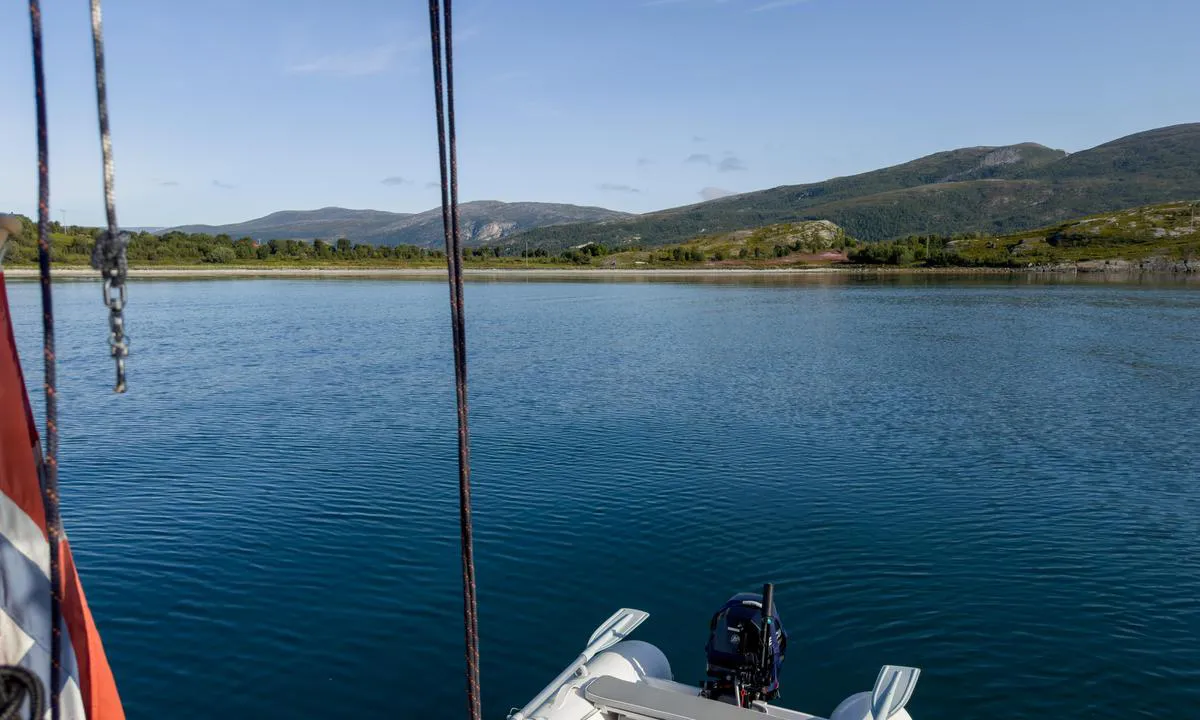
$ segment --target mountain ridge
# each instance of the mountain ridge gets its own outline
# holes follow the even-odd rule
[[[498,245],[515,252],[518,247],[557,249],[595,243],[615,248],[677,243],[705,234],[737,231],[780,223],[829,220],[860,240],[884,240],[911,234],[1012,233],[1097,213],[1200,196],[1200,122],[1141,131],[1072,154],[1031,141],[1006,145],[982,145],[946,150],[876,170],[809,183],[777,186],[638,215],[591,206],[528,202],[474,201],[460,204],[460,221],[467,246]],[[227,225],[186,225],[168,230],[249,236],[257,240],[348,237],[353,242],[439,247],[443,241],[440,207],[414,214],[330,207],[306,211],[281,211],[243,223]]]
[[[943,151],[877,170],[810,183],[778,186],[599,224],[577,224],[529,230],[506,239],[505,243],[551,248],[596,243],[614,247],[678,243],[703,234],[736,231],[780,223],[822,219],[836,223],[857,239],[881,240],[913,234],[1004,233],[1020,231],[1091,214],[1200,196],[1200,122],[1141,131],[1073,154],[1029,142],[1000,146],[979,146]]]
[[[290,210],[278,211],[246,222],[221,225],[183,225],[165,229],[161,232],[224,234],[234,237],[248,237],[262,241],[291,239],[300,240],[347,238],[355,242],[392,245],[409,244],[424,247],[437,247],[443,243],[442,213],[440,207],[417,213],[398,213],[367,209],[353,209],[330,206],[313,210]],[[516,232],[554,224],[625,217],[627,213],[597,207],[555,203],[483,201],[459,203],[459,217],[465,245],[478,245],[496,241]]]

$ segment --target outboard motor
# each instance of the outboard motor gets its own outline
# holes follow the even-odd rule
[[[773,585],[765,584],[762,593],[737,593],[715,613],[710,623],[710,633],[706,648],[708,680],[704,683],[701,694],[710,699],[724,701],[747,708],[756,700],[769,701],[779,695],[779,677],[786,649],[787,636],[773,602]]]

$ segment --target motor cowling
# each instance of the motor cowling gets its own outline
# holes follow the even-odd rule
[[[703,694],[708,697],[732,702],[746,708],[755,700],[770,700],[778,695],[782,665],[786,651],[787,635],[767,588],[765,594],[768,608],[764,608],[764,593],[739,593],[730,598],[712,617],[705,649],[707,662],[706,673],[709,679],[704,685]]]

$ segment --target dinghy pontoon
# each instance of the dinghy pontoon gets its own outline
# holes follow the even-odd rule
[[[788,639],[773,603],[773,587],[768,584],[761,595],[750,593],[736,594],[713,616],[707,648],[707,680],[698,686],[675,682],[667,658],[655,645],[627,638],[649,615],[636,609],[620,609],[593,633],[581,655],[524,707],[510,713],[507,720],[753,720],[764,717],[786,720],[824,720],[818,716],[769,704],[779,692],[779,677]],[[833,711],[828,720],[912,720],[905,707],[914,689],[920,672],[916,667],[883,666],[871,691],[851,695]]]

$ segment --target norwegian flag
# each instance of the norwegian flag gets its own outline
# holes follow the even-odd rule
[[[41,446],[19,362],[2,271],[0,275],[0,489],[0,665],[21,666],[37,676],[46,692],[48,719],[51,692],[57,701],[62,720],[123,720],[124,713],[108,661],[81,586],[66,537],[60,537],[59,556],[63,591],[58,618],[51,618],[50,546],[41,483],[42,459]],[[51,690],[51,633],[55,624],[61,633],[59,685]],[[19,717],[28,717],[28,700]]]

